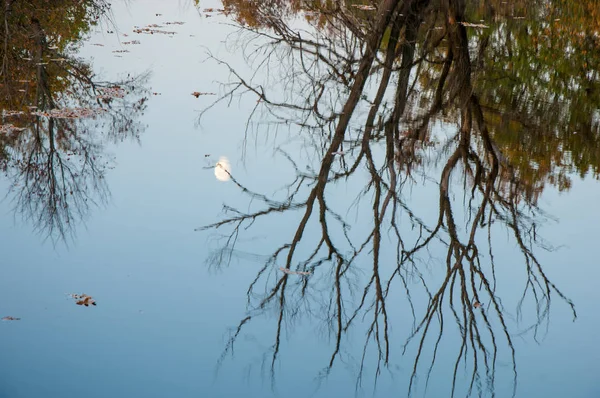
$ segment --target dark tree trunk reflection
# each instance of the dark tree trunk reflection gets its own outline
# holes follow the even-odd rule
[[[426,389],[446,335],[453,329],[461,336],[453,360],[451,392],[472,395],[494,394],[501,355],[511,359],[513,396],[517,385],[514,318],[502,302],[497,274],[496,235],[508,234],[522,255],[522,264],[512,264],[523,288],[516,310],[516,318],[526,323],[525,328],[537,340],[539,328],[548,326],[552,300],[557,298],[568,305],[576,317],[574,305],[547,276],[535,252],[536,247],[547,248],[536,233],[545,216],[531,192],[562,166],[558,164],[533,177],[520,159],[524,147],[507,145],[505,122],[498,122],[498,116],[522,122],[523,134],[541,131],[544,121],[533,116],[548,110],[543,97],[528,106],[518,104],[519,97],[502,92],[503,87],[494,87],[498,94],[490,95],[490,82],[497,77],[500,60],[508,65],[521,43],[507,33],[513,22],[499,23],[493,34],[507,39],[499,44],[485,28],[472,28],[473,14],[463,0],[382,0],[370,14],[331,9],[324,5],[305,5],[308,11],[324,16],[304,31],[293,30],[284,14],[258,9],[254,19],[267,23],[244,27],[248,40],[263,44],[247,60],[259,69],[277,64],[267,78],[282,81],[286,100],[275,100],[275,95],[266,91],[256,75],[247,80],[222,60],[236,78],[219,102],[245,93],[259,97],[247,130],[259,129],[252,118],[260,107],[274,124],[284,124],[301,136],[320,160],[314,173],[309,162],[306,172],[297,153],[277,149],[296,171],[296,178],[287,186],[289,195],[277,200],[256,192],[232,176],[233,183],[253,202],[252,212],[225,206],[226,217],[200,230],[229,229],[222,247],[210,258],[213,266],[227,265],[235,254],[238,238],[258,220],[281,217],[283,213],[299,213],[299,221],[286,242],[273,249],[247,290],[248,312],[231,335],[221,361],[232,351],[241,332],[257,318],[273,309],[276,313],[270,360],[272,377],[284,345],[282,335],[286,323],[303,312],[317,319],[324,317],[333,339],[331,354],[322,374],[326,376],[344,353],[344,335],[366,321],[365,337],[357,382],[361,386],[364,373],[374,365],[375,381],[394,354],[414,353],[408,393],[414,392],[417,379],[424,376]],[[347,218],[348,211],[327,198],[330,191],[349,181],[361,181],[360,171],[367,170],[371,178],[355,201],[370,212],[370,221],[356,232]],[[411,192],[419,186],[418,179],[437,181],[438,206],[434,223],[418,214]],[[391,290],[403,290],[413,318],[411,331],[402,344],[389,327],[400,309],[389,299]],[[431,277],[426,262],[440,246],[445,250],[445,273]],[[540,86],[522,82],[521,97],[533,100]],[[575,121],[551,116],[555,129],[572,128]],[[534,27],[547,11],[534,5],[529,23]],[[447,125],[448,138],[434,137],[436,123]],[[499,18],[493,2],[487,2],[485,16]],[[465,368],[469,378],[466,386],[458,386],[457,381]],[[599,87],[596,70],[587,84]],[[596,123],[592,135],[597,146],[598,128]],[[591,114],[597,104],[587,103],[585,107]],[[596,168],[599,163],[591,160],[586,166]],[[503,96],[511,99],[509,104],[499,102]],[[375,351],[375,364],[368,360]],[[547,134],[545,140],[560,139]]]

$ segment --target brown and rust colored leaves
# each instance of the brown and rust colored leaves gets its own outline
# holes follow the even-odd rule
[[[96,302],[95,301],[91,296],[84,294],[70,294],[70,297],[76,300],[76,305],[82,305],[87,307],[91,305],[96,306]]]

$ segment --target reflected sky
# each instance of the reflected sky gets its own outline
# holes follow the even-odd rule
[[[275,379],[269,370],[277,311],[272,307],[241,332],[233,353],[223,353],[239,322],[248,316],[246,305],[248,287],[276,247],[295,231],[300,215],[283,213],[266,221],[260,220],[239,234],[233,255],[225,254],[229,266],[215,267],[215,257],[230,232],[197,229],[227,218],[229,209],[255,209],[259,199],[249,200],[238,184],[273,199],[286,198],[286,185],[296,177],[297,171],[277,148],[284,146],[288,153],[297,153],[304,173],[317,169],[321,158],[306,149],[306,142],[270,130],[257,137],[247,134],[247,120],[256,105],[256,98],[242,98],[217,105],[199,119],[200,112],[216,100],[211,96],[193,97],[192,91],[223,93],[228,89],[218,83],[232,81],[230,71],[207,55],[226,60],[243,76],[253,71],[231,40],[239,32],[224,15],[202,13],[203,8],[220,8],[220,3],[202,3],[200,14],[189,1],[137,1],[113,4],[111,21],[94,29],[77,54],[90,63],[103,80],[112,81],[151,70],[147,106],[137,120],[144,128],[138,139],[103,140],[104,150],[115,163],[104,175],[111,195],[77,222],[75,235],[68,242],[52,241],[14,211],[15,202],[9,194],[0,204],[0,316],[21,317],[20,321],[0,322],[0,397],[213,396],[375,396],[406,395],[414,359],[414,345],[403,356],[402,347],[413,322],[401,288],[390,294],[388,310],[395,314],[389,326],[394,338],[390,363],[372,386],[376,351],[369,351],[367,375],[357,393],[356,384],[364,340],[364,325],[344,336],[344,350],[327,378],[322,375],[330,360],[335,337],[316,306],[285,323]],[[547,275],[576,306],[578,317],[574,323],[568,304],[553,296],[549,326],[542,328],[538,343],[529,335],[513,335],[518,370],[517,397],[544,396],[594,397],[600,395],[596,366],[600,358],[595,336],[600,323],[596,309],[600,296],[593,283],[600,275],[594,260],[600,255],[595,235],[600,215],[594,208],[600,193],[597,181],[570,173],[572,183],[568,192],[548,183],[537,203],[549,216],[539,232],[557,251],[535,251]],[[496,246],[499,294],[512,320],[523,286],[523,256],[505,231],[500,231]],[[373,197],[365,196],[360,207],[351,207],[355,197],[372,179],[368,169],[360,169],[354,178],[331,187],[326,201],[344,210],[354,233],[365,232]],[[441,348],[432,381],[424,392],[424,376],[418,377],[416,396],[448,397],[459,334],[448,330],[448,339]],[[433,163],[428,173],[416,177],[419,183],[413,187],[412,209],[428,221],[436,221],[439,203],[438,180],[443,165]],[[497,366],[498,374],[497,397],[512,396],[512,363],[504,345]],[[441,243],[432,247],[423,274],[433,280],[444,270],[446,251]],[[133,34],[134,27],[167,21],[182,21],[184,25],[168,25],[174,35]],[[97,307],[76,306],[68,293],[86,293],[96,298]],[[232,180],[222,183],[214,166],[228,159]],[[448,135],[457,128],[439,123],[433,127],[435,137]],[[369,270],[368,252],[363,269],[354,276],[357,285]],[[7,177],[0,179],[1,192],[8,192],[13,181]],[[385,156],[385,144],[373,144],[374,156]],[[321,236],[316,223],[305,231],[307,237]],[[393,250],[381,253],[384,262],[395,262]],[[272,278],[280,278],[282,262],[273,265]],[[458,382],[461,387],[470,381],[461,371]],[[329,299],[315,290],[315,303]],[[310,253],[311,246],[298,248],[300,253]],[[333,280],[324,272],[323,285]],[[297,282],[306,276],[290,274]],[[386,230],[383,241],[394,237]],[[136,39],[141,44],[123,44]],[[351,158],[337,154],[336,160]]]

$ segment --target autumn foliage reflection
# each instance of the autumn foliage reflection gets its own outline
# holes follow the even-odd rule
[[[12,199],[15,211],[30,221],[41,234],[54,240],[67,238],[72,234],[77,223],[86,218],[92,206],[105,202],[109,193],[104,177],[105,171],[112,166],[112,159],[105,154],[105,145],[110,142],[119,142],[125,139],[138,139],[144,127],[135,119],[145,109],[147,75],[129,76],[120,81],[102,81],[93,71],[89,63],[77,57],[76,50],[93,25],[104,18],[109,10],[109,4],[102,1],[15,1],[7,0],[1,10],[0,55],[2,62],[0,70],[2,119],[0,135],[0,166],[12,182],[8,196]]]

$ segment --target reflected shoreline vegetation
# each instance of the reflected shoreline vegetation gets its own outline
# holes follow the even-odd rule
[[[515,338],[540,342],[550,326],[553,305],[566,305],[576,319],[575,305],[561,292],[560,281],[550,280],[536,253],[553,248],[543,240],[543,222],[551,217],[537,204],[547,185],[567,192],[576,176],[598,179],[600,162],[600,85],[599,64],[600,32],[598,2],[518,2],[446,0],[387,0],[368,2],[324,2],[271,0],[262,2],[223,0],[224,13],[238,22],[239,32],[229,45],[244,54],[249,69],[266,73],[245,74],[219,56],[208,56],[232,74],[215,104],[248,97],[257,102],[247,121],[244,145],[270,131],[303,144],[300,152],[278,143],[273,149],[296,173],[286,186],[260,193],[231,173],[230,180],[248,199],[248,207],[236,208],[224,204],[224,217],[199,229],[219,237],[220,246],[208,260],[210,267],[226,267],[242,253],[236,246],[258,226],[293,219],[286,239],[273,238],[273,247],[247,290],[247,313],[231,331],[219,367],[244,343],[238,339],[259,319],[270,324],[271,344],[266,353],[271,382],[275,383],[288,336],[300,318],[322,323],[332,344],[327,362],[314,366],[319,377],[327,377],[333,368],[354,365],[357,391],[366,387],[367,377],[376,384],[398,355],[412,366],[398,377],[408,377],[408,395],[422,396],[440,373],[451,374],[447,396],[495,396],[496,387],[510,384],[513,397],[517,394],[518,383]],[[353,184],[363,187],[346,207],[335,193]],[[507,241],[520,252],[521,262],[508,264],[502,256]],[[365,336],[360,356],[350,354],[348,334]],[[423,215],[413,210],[423,196],[436,205]],[[507,280],[521,292],[516,296],[505,293]],[[404,323],[404,336],[389,326],[394,322]],[[453,364],[450,369],[438,369],[436,363]]]
[[[127,140],[138,140],[145,127],[137,120],[146,107],[148,73],[136,76],[129,75],[118,81],[106,81],[95,73],[91,64],[77,56],[78,49],[94,27],[100,23],[110,23],[110,4],[101,0],[67,1],[7,0],[2,7],[0,87],[2,102],[2,125],[0,129],[0,168],[12,183],[4,199],[12,202],[14,213],[31,224],[42,236],[56,242],[73,240],[76,226],[86,219],[93,208],[106,203],[110,191],[104,179],[106,171],[112,167],[114,160],[105,150],[106,145]]]

